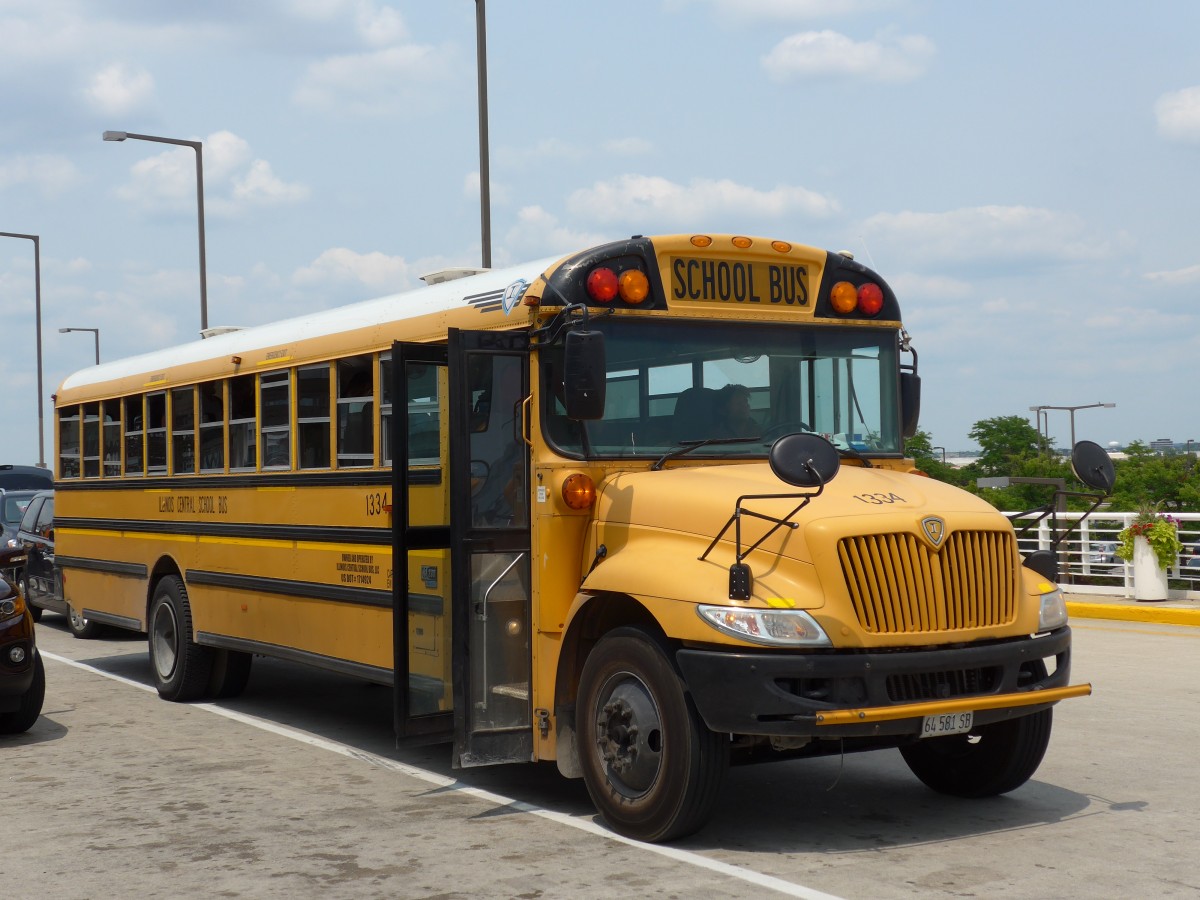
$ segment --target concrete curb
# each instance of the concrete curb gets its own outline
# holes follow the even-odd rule
[[[1200,626],[1200,609],[1156,606],[1152,604],[1091,603],[1085,602],[1066,601],[1067,612],[1071,617],[1078,618],[1103,619],[1146,622],[1164,624]]]

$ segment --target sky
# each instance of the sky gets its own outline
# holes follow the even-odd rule
[[[977,420],[1015,415],[1034,420],[1030,407],[1116,403],[1075,413],[1075,437],[1101,443],[1200,438],[1194,399],[1200,355],[1200,52],[1200,3],[1164,0],[1148,7],[1092,0],[604,0],[494,0],[486,5],[492,250],[495,267],[570,252],[629,235],[685,232],[740,233],[853,252],[893,286],[921,365],[923,429],[951,453],[974,446],[967,434]],[[52,394],[67,375],[94,362],[93,335],[59,328],[98,328],[104,361],[195,340],[200,322],[195,156],[191,149],[141,141],[102,142],[105,129],[202,141],[209,324],[249,326],[414,288],[426,271],[481,262],[475,3],[465,0],[216,0],[185,4],[146,0],[0,0],[0,231],[40,235],[45,456],[52,460]],[[33,242],[0,237],[0,464],[38,461]],[[1048,433],[1060,448],[1070,443],[1070,413],[1051,409]]]

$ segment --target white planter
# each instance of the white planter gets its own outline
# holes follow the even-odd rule
[[[1144,537],[1134,536],[1134,543],[1132,564],[1133,568],[1134,596],[1137,601],[1157,601],[1166,600],[1168,595],[1168,571],[1160,567],[1156,554]]]

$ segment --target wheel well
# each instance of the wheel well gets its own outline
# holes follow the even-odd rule
[[[182,583],[183,579],[181,570],[175,561],[170,556],[162,556],[155,564],[150,574],[145,604],[145,613],[147,625],[149,621],[150,608],[158,585],[165,578],[171,576],[177,577]]]
[[[665,634],[649,611],[631,596],[617,593],[601,593],[593,597],[578,614],[564,637],[560,653],[556,681],[555,708],[556,729],[558,734],[558,767],[565,777],[581,777],[582,773],[578,766],[574,735],[574,713],[578,684],[584,663],[593,646],[608,632],[620,626],[635,626],[645,631],[666,648],[670,645]]]

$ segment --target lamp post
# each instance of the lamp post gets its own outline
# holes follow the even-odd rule
[[[946,450],[944,447],[936,446],[931,448],[932,450],[937,451],[941,450],[941,462],[946,465]]]
[[[488,121],[487,98],[485,0],[476,0],[478,104],[480,159],[481,242],[482,246],[482,268],[491,268],[490,181],[488,147]]]
[[[35,269],[35,315],[37,383],[38,436],[39,458],[37,464],[39,468],[46,468],[44,449],[44,412],[43,389],[42,343],[40,273],[40,237],[36,235],[16,233],[0,232],[0,237],[28,239],[33,241]]]
[[[202,150],[202,142],[115,131],[105,131],[102,136],[105,141],[121,142],[130,139],[191,147],[196,153],[196,172],[199,248],[200,297],[201,327],[202,332],[208,328],[206,273],[203,175]]]
[[[1030,408],[1031,411],[1036,411],[1039,416],[1046,415],[1046,427],[1045,431],[1047,442],[1049,442],[1048,410],[1061,410],[1068,411],[1070,415],[1071,448],[1075,446],[1075,412],[1082,409],[1095,408],[1115,408],[1116,403],[1093,403],[1084,405],[1062,406],[1044,405]]]
[[[95,361],[98,366],[100,362],[100,353],[99,332],[98,328],[64,327],[58,329],[59,333],[82,332],[89,332],[93,333],[95,341]]]

